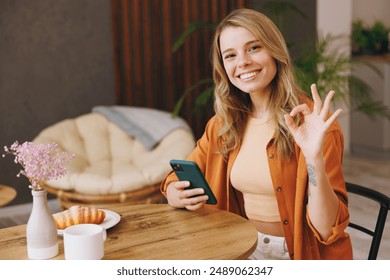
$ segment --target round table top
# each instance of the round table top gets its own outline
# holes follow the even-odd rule
[[[9,203],[16,197],[17,193],[15,189],[11,187],[3,185],[0,185],[0,207],[5,205]]]
[[[191,211],[184,209],[176,209],[164,204],[148,204],[125,207],[117,207],[116,212],[121,214],[121,221],[107,232],[111,245],[106,247],[104,259],[204,259],[247,259],[256,248],[258,236],[255,226],[246,219],[230,212],[206,206],[196,211]]]
[[[247,259],[255,249],[257,244],[257,231],[254,225],[247,220],[235,214],[226,211],[205,207],[197,211],[191,211],[173,208],[165,204],[143,204],[136,205],[119,206],[112,210],[120,215],[120,222],[107,229],[107,238],[105,242],[105,254],[103,259],[114,260],[186,260],[190,259],[203,260],[213,259],[218,260]],[[13,227],[0,229],[0,259],[16,260],[27,259],[26,242],[26,224]],[[63,237],[59,236],[59,254],[53,259],[64,259]]]

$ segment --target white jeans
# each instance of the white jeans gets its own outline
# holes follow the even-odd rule
[[[276,236],[268,235],[258,232],[258,241],[257,248],[249,258],[249,259],[254,260],[288,260],[290,259],[285,240],[285,238]]]

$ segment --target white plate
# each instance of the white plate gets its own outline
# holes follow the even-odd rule
[[[121,218],[119,214],[115,212],[108,210],[104,209],[100,209],[103,210],[106,214],[106,216],[102,223],[99,224],[106,230],[118,224]],[[57,231],[58,235],[63,235],[63,231],[65,230],[59,229]]]

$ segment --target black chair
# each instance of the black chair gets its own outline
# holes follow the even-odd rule
[[[390,209],[390,198],[382,193],[353,183],[346,182],[346,187],[348,192],[370,199],[379,203],[380,206],[376,221],[375,228],[373,231],[365,227],[352,222],[349,223],[349,227],[353,228],[360,231],[372,236],[372,240],[368,257],[369,260],[375,260],[377,257],[385,225],[388,212]]]

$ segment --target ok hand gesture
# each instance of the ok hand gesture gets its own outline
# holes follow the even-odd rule
[[[323,104],[319,95],[315,83],[311,87],[311,91],[314,103],[313,111],[312,112],[307,104],[301,104],[293,108],[290,114],[285,114],[285,121],[287,126],[306,158],[313,159],[322,156],[322,149],[324,137],[327,130],[343,110],[338,109],[328,118],[331,101],[334,95],[334,91],[329,92],[326,97]],[[304,122],[298,126],[294,123],[293,118],[301,113],[304,118]]]

